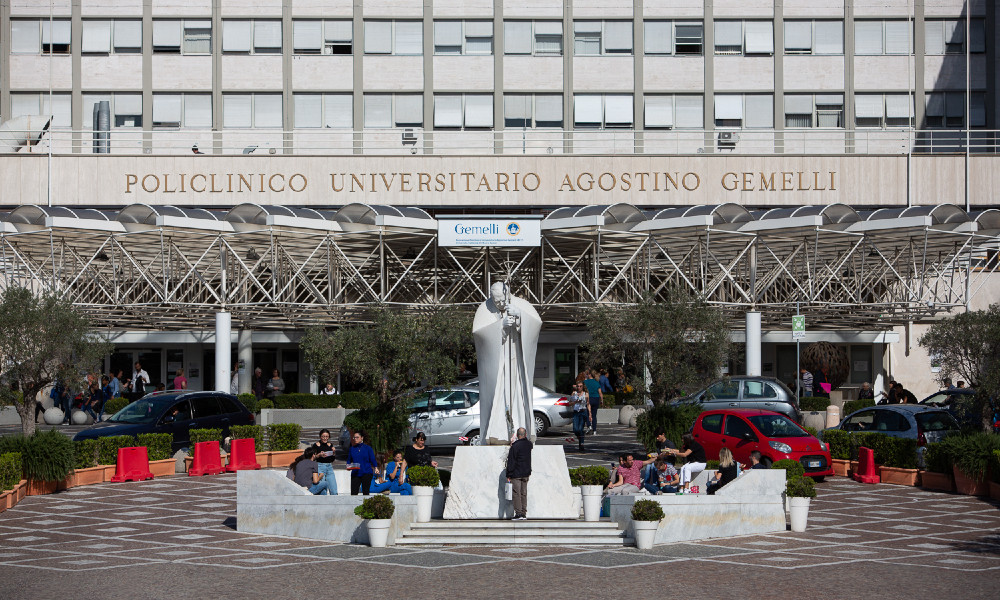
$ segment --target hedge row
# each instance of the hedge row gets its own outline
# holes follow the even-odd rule
[[[799,401],[799,407],[803,412],[820,411],[826,411],[828,406],[831,404],[830,399],[826,397],[819,397],[812,396],[808,397],[802,397]]]
[[[829,446],[831,458],[842,460],[858,460],[858,448],[865,447],[873,449],[875,462],[883,466],[912,469],[917,467],[917,444],[915,439],[895,437],[875,432],[850,432],[834,429],[830,429],[823,432],[823,439]]]
[[[22,478],[23,470],[23,466],[21,454],[16,452],[10,452],[8,453],[0,454],[0,492],[6,491],[10,490],[19,483]]]
[[[875,401],[872,399],[860,399],[858,400],[848,401],[844,403],[844,409],[842,413],[842,417],[852,414],[852,413],[867,407],[875,406]]]

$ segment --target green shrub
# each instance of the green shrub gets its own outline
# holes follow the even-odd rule
[[[137,446],[145,446],[147,449],[148,460],[153,461],[160,460],[164,460],[172,457],[172,451],[173,435],[168,433],[146,433],[137,435]]]
[[[570,469],[569,468],[570,482],[572,486],[589,485],[594,485],[607,486],[610,480],[610,472],[606,467],[600,466],[586,466]]]
[[[73,443],[70,438],[55,430],[50,430],[42,432],[37,432],[26,439],[25,447],[22,458],[26,479],[37,481],[60,481],[65,479],[73,470],[75,463],[75,456]]]
[[[364,519],[390,519],[394,512],[394,505],[389,496],[382,494],[376,494],[365,499],[362,503],[354,509],[354,513],[358,516]]]
[[[25,451],[27,440],[24,436],[20,434],[5,436],[0,437],[0,454],[11,453],[17,453],[23,455]]]
[[[786,470],[786,480],[790,480],[800,478],[804,475],[804,468],[800,462],[792,459],[784,459],[776,461],[772,464],[771,469],[782,469]]]
[[[831,403],[829,398],[811,396],[799,399],[799,406],[802,412],[818,411],[822,412],[827,410],[827,408]]]
[[[423,486],[436,487],[440,481],[440,477],[438,471],[434,467],[428,466],[416,466],[407,468],[407,477],[411,486]]]
[[[1000,450],[993,450],[993,460],[991,474],[992,472],[992,480],[996,483],[1000,483]]]
[[[917,445],[916,440],[891,436],[876,432],[856,432],[850,434],[850,460],[857,460],[859,447],[866,447],[873,450],[875,462],[880,465],[898,468],[916,468],[917,460]]]
[[[818,435],[818,431],[816,428],[810,427],[803,427],[804,430],[812,436],[815,437]]]
[[[616,404],[617,400],[615,395],[610,393],[603,393],[603,399],[601,404],[601,408],[613,408]]]
[[[296,450],[299,448],[301,429],[301,425],[286,423],[271,424],[267,426],[268,450],[273,451],[283,451]]]
[[[649,451],[656,450],[655,431],[661,428],[665,431],[667,439],[680,446],[682,435],[690,430],[695,420],[702,410],[699,404],[679,404],[661,403],[640,414],[637,419],[637,439]]]
[[[451,471],[444,469],[439,468],[438,472],[441,482],[442,487],[448,487],[450,484],[451,475]]]
[[[851,433],[837,429],[827,429],[822,432],[822,439],[828,446],[832,459],[849,460],[851,449]]]
[[[238,394],[237,399],[252,413],[259,413],[260,408],[259,405],[259,401],[253,393],[249,393]]]
[[[104,414],[111,416],[115,414],[132,402],[124,397],[115,397],[107,400],[104,406]]]
[[[98,438],[98,464],[103,465],[115,465],[117,461],[118,451],[121,448],[136,446],[135,438],[129,435],[122,435],[118,436],[107,436]]]
[[[657,502],[652,500],[637,500],[633,505],[631,512],[631,517],[633,521],[653,521],[657,522],[663,519],[665,515],[661,505]]]
[[[0,454],[0,492],[10,490],[19,483],[22,478],[23,472],[23,464],[21,454],[14,452],[8,453]]]
[[[221,443],[223,439],[223,430],[220,428],[199,428],[189,430],[190,439],[190,443],[193,451],[193,446],[197,443],[209,441],[216,441]]]
[[[258,404],[258,410],[270,409],[274,409],[274,404],[272,400],[264,398],[260,400]]]
[[[372,392],[360,391],[353,391],[351,392],[343,392],[340,396],[343,407],[349,409],[358,409],[374,407],[377,403],[377,394]]]
[[[302,393],[295,393],[283,394],[275,397],[273,402],[275,408],[284,409],[319,409],[343,407],[349,409],[371,408],[377,403],[377,396],[369,392],[347,392],[340,395],[326,395]]]
[[[848,401],[844,403],[842,418],[864,408],[875,406],[875,403],[873,399],[860,399],[858,400]]]
[[[360,409],[348,415],[344,421],[344,426],[353,432],[362,431],[367,434],[369,444],[378,455],[398,448],[404,441],[410,429],[409,412],[407,407],[397,407],[379,404],[373,407]]]
[[[720,460],[708,460],[706,463],[706,470],[718,470],[720,467]]]
[[[952,464],[972,479],[983,479],[989,471],[994,458],[993,452],[1000,449],[1000,436],[986,433],[976,433],[968,436],[954,436],[946,439],[950,443],[945,446],[949,449]]]
[[[786,495],[789,497],[799,497],[812,498],[816,497],[815,483],[811,477],[796,477],[787,481],[786,486]]]
[[[946,438],[941,442],[926,444],[924,456],[925,469],[932,472],[939,473],[950,473],[952,466],[951,457],[946,443],[951,438]]]
[[[264,430],[262,426],[258,425],[233,425],[229,427],[232,439],[244,439],[253,438],[254,442],[255,452],[264,452]]]
[[[74,442],[75,452],[75,469],[82,469],[91,468],[97,466],[100,447],[99,439],[85,439]]]

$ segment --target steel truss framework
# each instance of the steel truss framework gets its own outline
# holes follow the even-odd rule
[[[544,220],[540,248],[449,248],[437,246],[436,223],[431,218],[413,227],[360,222],[336,231],[263,224],[221,231],[176,225],[94,228],[92,220],[54,222],[42,208],[31,217],[14,211],[4,219],[0,242],[3,287],[16,285],[63,294],[102,327],[117,329],[191,330],[211,328],[215,313],[223,307],[233,313],[234,327],[267,330],[300,329],[309,325],[337,326],[364,320],[368,307],[387,305],[416,310],[444,305],[471,306],[481,302],[490,281],[509,280],[515,293],[534,304],[548,327],[578,327],[587,309],[599,304],[629,304],[647,295],[663,300],[672,287],[692,291],[728,312],[739,329],[746,310],[761,310],[765,329],[787,328],[797,309],[807,316],[810,329],[880,329],[907,321],[920,320],[965,304],[996,270],[1000,213],[992,210],[973,217],[954,207],[930,207],[909,216],[902,210],[867,219],[847,207],[805,207],[755,215],[732,205],[667,210],[656,214],[620,206],[559,210]]]

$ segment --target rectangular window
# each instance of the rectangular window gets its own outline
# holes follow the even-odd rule
[[[364,128],[423,127],[423,96],[419,94],[364,94]]]
[[[558,128],[563,126],[563,113],[562,96],[551,94],[543,95],[521,94],[505,94],[503,99],[504,105],[504,122],[506,128]]]
[[[579,94],[574,96],[574,124],[577,129],[598,128],[630,128],[634,125],[633,96],[629,95],[605,94]]]
[[[82,123],[84,129],[90,129],[93,125],[93,118],[95,106],[102,101],[109,101],[111,114],[111,125],[116,128],[129,127],[142,127],[142,94],[93,94],[85,93],[82,97]]]
[[[715,54],[720,55],[769,55],[774,53],[773,34],[773,22],[769,21],[715,21]]]
[[[925,126],[933,128],[948,127],[965,127],[965,94],[962,90],[954,92],[927,92],[926,97]],[[985,94],[981,92],[973,92],[970,98],[970,112],[969,127],[985,127]]]
[[[740,95],[718,94],[715,97],[715,123],[717,127],[728,128],[773,128],[773,94],[754,94]]]
[[[455,128],[474,129],[489,128],[493,127],[493,96],[489,94],[435,94],[434,99],[434,128]]]
[[[509,55],[539,55],[558,56],[562,55],[562,23],[558,21],[504,21],[504,54]]]
[[[85,54],[132,54],[141,53],[142,37],[140,20],[83,20],[82,25],[82,33],[81,52]]]
[[[423,37],[422,22],[418,21],[365,21],[364,54],[403,55],[423,55]]]
[[[72,126],[72,102],[70,93],[43,93],[11,93],[11,117],[44,115],[54,117],[50,126],[67,128]]]
[[[55,19],[50,24],[50,19],[11,19],[11,52],[17,54],[49,54],[70,54],[71,33],[70,20],[66,19]],[[110,46],[110,32],[107,39]]]
[[[854,98],[855,110],[855,126],[859,128],[903,128],[911,126],[914,113],[912,96],[905,94],[856,94]]]
[[[211,54],[211,20],[153,20],[153,52],[192,55]]]
[[[832,128],[842,127],[843,107],[843,94],[786,94],[784,98],[784,104],[785,126],[791,128],[805,128],[809,127]]]
[[[259,94],[223,94],[223,128],[282,128],[282,94],[257,93]]]
[[[223,23],[223,52],[231,54],[280,54],[282,49],[282,43],[281,20],[247,20],[225,19]]]
[[[574,21],[574,53],[581,56],[590,55],[631,55],[633,46],[632,21]]]
[[[925,54],[930,55],[957,54],[964,54],[966,50],[965,39],[965,19],[956,20],[925,20]],[[985,23],[983,19],[972,19],[970,24],[969,47],[971,53],[985,53]]]
[[[349,94],[315,94],[295,93],[293,96],[294,128],[353,128],[353,96]]]
[[[644,99],[644,125],[646,129],[700,128],[704,127],[703,118],[703,95],[646,95]]]
[[[855,22],[855,55],[906,55],[912,53],[912,24],[906,20],[860,20]]]
[[[178,127],[207,128],[212,126],[212,106],[210,94],[164,94],[154,93],[152,115],[154,128],[163,127]]]
[[[702,25],[698,23],[652,20],[646,20],[644,24],[644,49],[646,55],[700,55],[702,51]]]
[[[294,20],[293,25],[293,50],[295,54],[351,55],[353,51],[353,22],[348,20]]]
[[[786,54],[843,55],[843,21],[805,21],[787,20],[784,23],[784,48]]]

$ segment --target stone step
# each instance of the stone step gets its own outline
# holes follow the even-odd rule
[[[590,522],[562,520],[534,520],[522,521],[500,520],[436,520],[428,523],[412,523],[409,529],[396,539],[396,544],[409,545],[438,545],[447,544],[470,545],[579,545],[624,546],[633,543],[615,523],[610,521]]]
[[[418,536],[409,534],[396,539],[395,545],[449,545],[494,546],[517,546],[530,545],[553,546],[565,545],[582,546],[606,546],[621,547],[634,545],[634,539],[617,536],[536,536],[519,534],[483,536],[465,536],[461,537],[447,536]]]
[[[410,525],[411,529],[450,529],[467,527],[501,529],[545,528],[558,529],[602,530],[608,529],[617,530],[618,524],[609,520],[593,522],[562,520],[529,520],[523,521],[501,520],[433,520],[426,523],[414,523]]]

